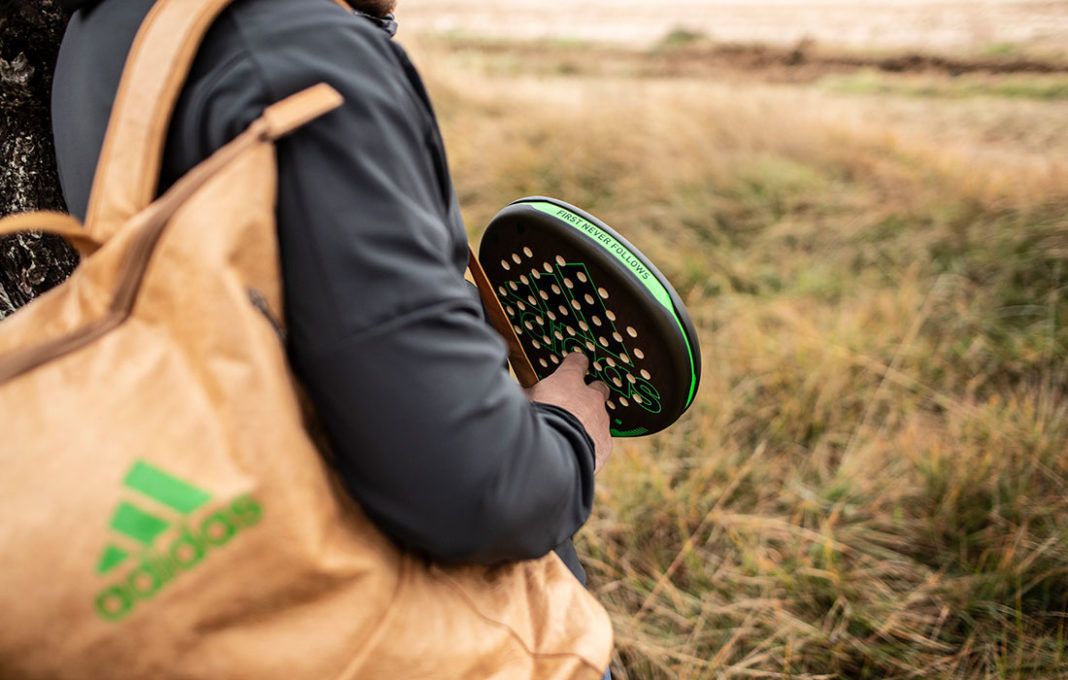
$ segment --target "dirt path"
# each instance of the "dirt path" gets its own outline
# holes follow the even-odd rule
[[[1012,44],[1060,52],[1068,48],[1068,0],[749,0],[586,0],[582,2],[545,2],[541,0],[400,0],[400,16],[403,30],[526,39],[545,38],[596,40],[642,45],[652,44],[674,29],[682,28],[701,33],[719,42],[756,42],[775,45],[793,45],[806,38],[832,47],[902,50],[984,50]]]

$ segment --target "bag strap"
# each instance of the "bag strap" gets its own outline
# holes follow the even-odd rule
[[[275,141],[320,116],[341,106],[343,102],[341,95],[329,85],[319,84],[295,94],[267,107],[262,114],[249,128],[253,138],[263,141]],[[90,232],[72,215],[51,211],[17,213],[0,219],[0,237],[14,234],[40,232],[62,237],[72,245],[83,258],[90,257],[104,245],[104,241]],[[211,170],[218,164],[217,159],[215,163],[205,162]],[[230,154],[224,154],[221,158],[230,159]]]
[[[67,214],[49,211],[41,211],[16,214],[0,219],[0,236],[10,235],[29,232],[42,232],[62,237],[70,243],[84,259],[98,250],[102,244],[85,230],[77,219]]]
[[[106,241],[129,219],[153,201],[158,184],[162,154],[171,114],[201,41],[216,18],[232,0],[157,0],[142,23],[127,58],[114,104],[96,172],[87,213],[86,228],[99,241]]]
[[[157,0],[142,23],[127,57],[95,175],[86,218],[86,231],[69,229],[71,221],[47,217],[47,225],[38,220],[38,227],[54,227],[84,254],[92,252],[153,201],[158,184],[164,144],[173,109],[201,42],[214,21],[232,0]],[[510,362],[517,377],[525,387],[537,383],[537,376],[472,249],[470,255],[471,271],[492,324],[508,345]],[[318,102],[310,104],[305,122],[320,113],[324,102],[321,97],[338,97],[332,90],[313,98]],[[11,231],[24,231],[27,225],[12,225]],[[342,8],[351,9],[344,0],[334,0]]]

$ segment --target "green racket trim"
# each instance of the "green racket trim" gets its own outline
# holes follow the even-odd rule
[[[626,431],[622,431],[612,428],[610,431],[613,437],[625,438],[641,436],[648,433],[648,428],[641,427]]]
[[[683,325],[677,314],[668,292],[662,284],[632,252],[614,237],[587,220],[556,204],[542,201],[533,201],[522,203],[554,217],[589,236],[633,272],[641,283],[664,308],[668,310],[679,329],[687,348],[688,358],[690,363],[691,381],[686,407],[691,405],[695,395],[697,379],[692,347]]]

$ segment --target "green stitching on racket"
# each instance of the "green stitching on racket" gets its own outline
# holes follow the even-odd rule
[[[589,236],[633,272],[637,278],[652,295],[655,300],[668,310],[679,329],[686,345],[691,374],[690,388],[686,406],[690,405],[694,399],[697,381],[693,351],[686,332],[677,314],[668,292],[660,282],[635,255],[615,238],[587,220],[558,205],[543,201],[534,201],[522,203],[554,217]]]

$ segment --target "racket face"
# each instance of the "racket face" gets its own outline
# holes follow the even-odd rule
[[[551,374],[567,354],[578,351],[589,357],[591,376],[606,383],[612,392],[607,403],[613,437],[638,437],[658,432],[677,421],[693,402],[700,382],[700,347],[687,311],[667,279],[632,245],[599,219],[555,198],[533,197],[519,200],[502,210],[487,228],[481,241],[479,259],[540,380]]]

